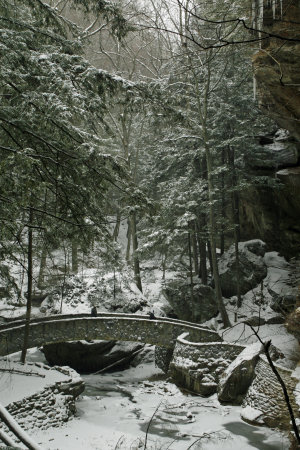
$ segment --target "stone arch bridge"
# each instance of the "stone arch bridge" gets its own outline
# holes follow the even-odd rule
[[[150,320],[149,316],[117,313],[99,313],[97,317],[92,317],[88,314],[64,315],[50,316],[31,320],[29,336],[28,349],[46,344],[78,340],[107,340],[132,341],[151,344],[168,349],[174,349],[178,336],[184,333],[189,333],[189,340],[193,342],[218,342],[222,340],[216,332],[196,324],[169,318],[159,318]],[[0,356],[20,351],[22,347],[25,324],[24,320],[13,320],[0,326]]]

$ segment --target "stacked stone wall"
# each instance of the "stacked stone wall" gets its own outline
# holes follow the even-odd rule
[[[290,418],[282,389],[265,356],[261,355],[255,369],[255,377],[252,384],[249,389],[243,403],[244,407],[249,406],[257,410],[261,411],[261,415],[257,417],[257,424],[265,424],[270,427],[278,427],[286,430],[290,430]],[[294,391],[299,380],[291,376],[292,371],[286,368],[276,365],[278,371],[286,386],[295,415],[300,418],[299,411],[299,405],[297,405],[295,400]]]
[[[110,340],[131,341],[152,344],[167,348],[174,348],[177,337],[183,333],[188,332],[192,340],[198,342],[204,342],[222,340],[216,332],[204,327],[192,323],[168,319],[164,319],[150,320],[147,316],[137,317],[130,315],[111,314],[111,316],[107,316],[91,317],[87,315],[83,317],[69,317],[59,316],[50,320],[33,321],[30,326],[29,341],[28,348],[34,347],[52,343],[79,340],[93,340],[97,339],[106,340]],[[0,355],[5,355],[19,351],[22,347],[24,331],[24,322],[2,326],[0,328]]]
[[[5,406],[7,410],[14,418],[21,427],[26,431],[31,429],[38,428],[44,430],[53,427],[60,427],[62,423],[67,421],[73,416],[76,411],[75,400],[78,395],[84,390],[84,383],[77,373],[70,368],[57,366],[51,369],[47,365],[42,365],[45,370],[56,370],[70,377],[63,381],[59,381],[47,386],[34,394],[17,401],[11,403]],[[5,424],[1,423],[1,427],[6,433],[11,435],[14,440],[15,438],[9,431]],[[35,365],[41,366],[39,363]],[[30,364],[33,366],[36,364]]]
[[[199,394],[207,396],[216,392],[220,377],[224,371],[235,358],[244,350],[245,346],[221,342],[197,343],[186,341],[181,335],[177,341],[174,351],[172,360],[169,367],[170,374],[177,384]]]

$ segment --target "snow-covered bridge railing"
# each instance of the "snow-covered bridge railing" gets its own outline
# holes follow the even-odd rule
[[[93,340],[98,339],[105,340],[136,341],[160,346],[161,347],[173,349],[178,336],[185,332],[189,332],[189,339],[194,342],[212,342],[221,341],[220,336],[215,332],[209,329],[195,324],[174,319],[160,318],[150,320],[148,316],[113,313],[101,313],[96,317],[92,317],[88,314],[70,315],[59,315],[31,320],[30,328],[28,348],[39,346],[45,344],[76,340]],[[0,356],[20,351],[22,347],[25,323],[24,321],[15,321],[0,326]]]

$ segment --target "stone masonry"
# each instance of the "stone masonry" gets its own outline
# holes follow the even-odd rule
[[[199,342],[216,341],[221,340],[220,336],[215,332],[199,325],[173,319],[168,319],[164,318],[160,319],[150,320],[148,316],[142,316],[122,314],[99,314],[96,318],[86,314],[80,315],[68,316],[54,316],[32,321],[30,327],[29,342],[28,347],[30,348],[52,343],[79,340],[93,340],[97,339],[106,340],[110,340],[131,341],[152,344],[167,348],[174,348],[177,337],[187,331],[193,340]],[[11,325],[5,325],[0,327],[0,356],[16,352],[22,348],[24,329],[24,322],[15,322]]]
[[[174,350],[173,357],[169,367],[169,372],[176,383],[202,395],[208,396],[216,392],[220,376],[233,360],[243,351],[245,346],[221,342],[198,343],[187,341],[187,334],[179,336]]]
[[[34,428],[45,429],[52,427],[59,427],[64,422],[68,421],[74,414],[76,410],[75,403],[76,397],[82,393],[84,389],[84,382],[75,371],[67,367],[57,367],[51,368],[43,364],[36,363],[29,365],[41,367],[46,370],[55,370],[64,374],[67,378],[63,381],[58,381],[46,386],[32,395],[22,398],[21,400],[12,402],[5,406],[7,410],[24,430],[29,430]],[[7,434],[11,434],[5,424],[1,423],[1,427]],[[13,439],[16,437],[12,435]]]
[[[259,425],[264,424],[270,427],[278,427],[286,430],[290,429],[290,419],[287,408],[282,389],[277,379],[271,369],[265,356],[261,355],[255,369],[255,377],[253,382],[248,391],[243,404],[244,407],[250,406],[252,408],[261,412],[256,421],[251,422]],[[277,369],[287,388],[293,410],[297,417],[299,417],[299,407],[296,403],[294,395],[294,391],[299,380],[292,377],[292,370],[276,365]]]

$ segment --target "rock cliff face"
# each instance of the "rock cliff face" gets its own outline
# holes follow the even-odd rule
[[[300,139],[300,6],[298,0],[273,0],[269,2],[264,1],[263,30],[270,33],[271,38],[266,38],[267,34],[262,34],[261,48],[253,55],[253,66],[257,87],[257,96],[261,109],[281,127],[290,133],[284,137],[282,131],[279,136],[274,136],[261,142],[261,154],[252,156],[251,165],[257,175],[257,168],[261,175],[266,175],[281,183],[279,188],[251,188],[242,198],[241,221],[244,232],[243,239],[250,238],[254,235],[262,239],[284,255],[288,257],[296,255],[300,252],[300,163],[299,159]],[[271,4],[276,5],[274,10]]]
[[[261,239],[268,244],[268,248],[279,252],[287,258],[300,254],[300,225],[299,220],[300,212],[300,143],[283,130],[279,130],[271,136],[265,136],[260,139],[260,143],[255,151],[248,155],[248,164],[253,175],[264,180],[268,179],[269,183],[261,183],[255,184],[242,193],[241,199],[240,218],[241,223],[242,239],[250,239],[254,236]]]
[[[300,9],[298,0],[286,0],[268,2],[264,1],[264,8],[263,29],[272,36],[277,36],[270,39],[263,39],[261,49],[253,56],[253,64],[255,77],[257,81],[258,96],[261,108],[278,123],[280,127],[287,129],[293,136],[300,140],[300,28]],[[272,9],[271,2],[276,4],[275,10]],[[267,37],[263,33],[262,38]]]

